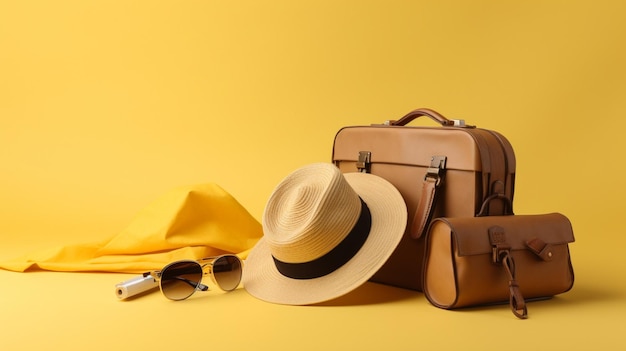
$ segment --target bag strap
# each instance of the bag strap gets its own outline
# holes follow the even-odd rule
[[[514,215],[512,207],[512,203],[510,199],[505,195],[500,193],[496,193],[489,196],[484,200],[479,211],[476,215],[476,217],[480,217],[487,216],[488,214],[489,203],[494,200],[498,200],[502,201],[504,207],[504,211],[503,215]]]
[[[411,226],[410,234],[413,239],[417,239],[421,237],[426,230],[428,224],[432,218],[438,191],[444,179],[446,163],[447,158],[444,156],[432,156],[430,166],[427,171],[423,181],[421,195]]]
[[[511,247],[506,241],[505,232],[503,228],[498,226],[492,226],[488,231],[490,242],[492,246],[492,261],[495,263],[501,263],[505,269],[508,277],[509,295],[509,304],[514,315],[521,319],[527,319],[528,315],[527,307],[515,276],[515,263],[513,258],[510,253]]]
[[[502,255],[501,260],[509,278],[509,289],[510,295],[509,304],[512,310],[513,314],[517,317],[521,319],[527,319],[528,315],[527,308],[524,298],[522,295],[515,277],[515,264],[513,258],[508,250]]]
[[[514,178],[512,173],[514,170],[514,155],[512,152],[512,148],[509,150],[503,146],[504,138],[500,138],[498,133],[485,129],[476,128],[466,130],[473,137],[480,152],[482,180],[482,198],[484,199],[493,194],[504,194],[512,200],[513,196],[513,186]],[[487,215],[500,215],[506,210],[501,207],[499,203],[495,203],[493,207],[488,206],[487,211]]]

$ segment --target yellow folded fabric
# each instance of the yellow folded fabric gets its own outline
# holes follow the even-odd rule
[[[0,268],[20,272],[37,269],[56,271],[86,271],[136,273],[160,269],[168,263],[182,259],[195,259],[227,253],[237,254],[243,259],[262,235],[262,225],[231,195],[216,184],[210,183],[178,188],[168,192],[142,210],[125,229],[110,239],[97,243],[76,244],[57,247],[37,252],[6,262],[0,262]]]

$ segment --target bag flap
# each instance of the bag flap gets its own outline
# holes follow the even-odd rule
[[[574,242],[573,230],[569,219],[559,213],[537,215],[520,215],[450,218],[444,218],[436,219],[446,222],[449,226],[460,256],[485,254],[493,252],[489,233],[491,228],[497,228],[504,233],[504,241],[513,250],[529,249],[528,242],[539,241],[551,245],[560,245]]]

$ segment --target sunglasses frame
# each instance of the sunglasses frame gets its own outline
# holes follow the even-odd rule
[[[181,260],[169,263],[161,270],[150,271],[142,274],[144,277],[151,276],[158,284],[163,296],[171,300],[177,301],[184,300],[192,296],[197,291],[205,291],[210,290],[208,286],[202,283],[202,277],[209,275],[213,283],[221,290],[225,292],[233,291],[240,285],[243,272],[243,260],[237,256],[232,254],[225,254],[223,255],[207,257],[196,260]],[[173,266],[182,263],[189,263],[196,264],[200,267],[202,274],[199,280],[190,294],[185,297],[177,299],[169,297],[166,293],[163,292],[162,279],[163,272],[165,272]],[[240,268],[239,273],[238,282],[233,288],[228,290],[223,288],[216,280],[213,267],[216,261],[225,257],[234,257],[239,263]],[[192,286],[194,282],[188,281],[184,281]]]

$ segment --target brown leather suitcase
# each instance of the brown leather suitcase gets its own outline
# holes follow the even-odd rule
[[[516,163],[513,148],[507,139],[498,132],[465,124],[464,120],[450,120],[433,110],[422,108],[411,112],[400,119],[367,126],[351,126],[340,129],[336,134],[333,145],[332,162],[343,172],[369,172],[385,178],[398,188],[406,201],[409,213],[407,230],[397,249],[383,267],[373,277],[371,281],[421,291],[422,287],[422,271],[425,246],[424,233],[431,219],[438,217],[464,217],[476,215],[485,202],[485,215],[501,215],[512,212],[512,204],[514,189]],[[438,123],[438,126],[406,126],[414,119],[423,116],[428,117]],[[510,201],[484,201],[494,195],[506,198]]]

